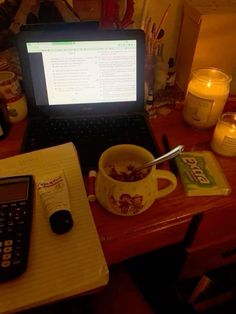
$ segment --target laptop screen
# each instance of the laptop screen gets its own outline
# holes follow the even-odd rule
[[[143,111],[143,97],[144,79],[143,75],[144,57],[144,36],[141,30],[109,30],[76,31],[70,28],[69,31],[31,30],[21,32],[18,36],[18,46],[22,69],[23,80],[27,98],[31,109],[44,112],[71,112],[82,114],[89,114],[123,113]]]
[[[48,103],[50,105],[60,105],[90,103],[97,103],[126,101],[137,101],[137,78],[136,55],[136,40],[117,40],[103,41],[88,41],[46,42],[31,42],[27,43],[27,49],[32,70],[39,75],[32,77],[34,87],[38,84],[45,84],[47,95],[41,93],[35,94],[36,98],[36,104]],[[36,88],[35,92],[39,91]]]

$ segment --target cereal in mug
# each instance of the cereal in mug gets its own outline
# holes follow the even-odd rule
[[[150,168],[146,168],[141,170],[134,170],[141,166],[141,164],[135,161],[118,161],[114,163],[109,165],[104,168],[106,173],[112,178],[119,181],[126,182],[132,182],[140,180],[147,176],[147,174],[150,172]]]

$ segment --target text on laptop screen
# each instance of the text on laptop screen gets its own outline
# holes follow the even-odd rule
[[[29,56],[30,65],[38,75],[32,76],[33,86],[46,86],[39,93],[35,90],[36,105],[42,105],[47,99],[47,104],[52,105],[80,104],[93,103],[128,102],[137,100],[137,41],[132,39],[130,40],[109,40],[87,41],[30,42],[26,43]]]

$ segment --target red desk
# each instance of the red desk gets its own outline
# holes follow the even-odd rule
[[[236,174],[236,158],[228,158],[216,156],[232,188],[232,193],[228,196],[224,196],[186,197],[179,179],[177,188],[173,193],[162,199],[157,200],[152,207],[142,214],[132,217],[122,217],[114,215],[108,212],[96,203],[91,204],[92,210],[99,235],[108,264],[113,264],[134,256],[172,244],[176,243],[184,239],[185,235],[193,216],[199,213],[204,213],[213,210],[219,210],[223,208],[225,212],[230,211],[235,208]],[[161,143],[160,139],[163,133],[166,133],[170,141],[171,147],[180,144],[185,144],[185,151],[209,149],[210,141],[212,137],[213,130],[196,130],[186,125],[182,120],[181,111],[173,110],[168,115],[157,115],[159,117],[149,120],[156,140]],[[6,157],[18,153],[23,135],[26,125],[26,121],[13,126],[8,138],[0,143],[0,157]],[[161,166],[168,169],[167,162]]]

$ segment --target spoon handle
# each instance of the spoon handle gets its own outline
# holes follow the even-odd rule
[[[139,170],[145,168],[150,167],[152,166],[160,163],[175,157],[181,153],[184,149],[184,147],[183,145],[179,145],[167,153],[155,159],[150,162],[148,162],[143,165],[136,170]]]

